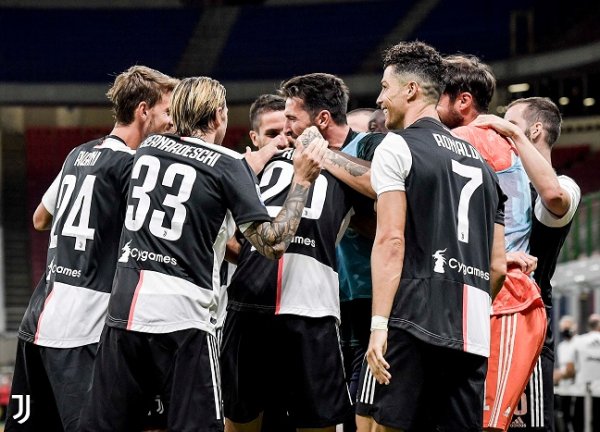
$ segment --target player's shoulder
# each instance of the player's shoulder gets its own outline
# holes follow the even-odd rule
[[[363,145],[368,144],[374,144],[376,145],[382,142],[385,137],[386,137],[387,133],[377,132],[365,132],[365,135],[359,140],[359,144]]]
[[[130,147],[121,139],[112,135],[110,135],[99,140],[97,144],[92,149],[109,151],[120,155],[122,154],[131,156],[135,155],[135,151]]]
[[[485,128],[468,125],[456,128],[452,130],[452,134],[467,142],[477,150],[485,160],[496,172],[508,169],[513,165],[516,157],[516,153],[513,145],[504,137],[491,128]]]
[[[133,159],[135,152],[126,146],[124,142],[109,136],[92,140],[75,147],[68,155],[63,166],[67,168],[71,167],[75,168],[88,168],[112,166],[118,165],[123,161],[130,163]]]
[[[193,143],[208,150],[215,152],[223,157],[224,160],[240,160],[244,158],[244,155],[236,151],[223,146],[207,142],[197,138],[184,137],[186,138],[181,138],[182,141],[186,143]]]

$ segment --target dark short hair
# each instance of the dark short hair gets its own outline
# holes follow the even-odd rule
[[[281,111],[285,110],[285,99],[280,96],[272,94],[262,94],[251,105],[249,114],[249,118],[252,130],[258,131],[260,120],[260,116],[266,112]]]
[[[476,56],[468,55],[453,55],[445,57],[446,69],[444,77],[444,83],[445,87],[443,93],[448,95],[453,103],[461,92],[467,92],[471,94],[475,103],[476,110],[480,113],[487,112],[496,87],[496,79],[491,69],[488,65],[481,62]]]
[[[554,145],[560,136],[561,131],[562,119],[560,111],[555,103],[551,99],[544,97],[530,97],[518,99],[510,103],[507,108],[510,108],[516,105],[522,104],[526,105],[523,114],[528,127],[537,122],[541,122],[546,133],[547,138],[546,143],[550,148]]]
[[[106,94],[108,98],[112,103],[115,121],[121,124],[128,125],[133,122],[135,109],[142,102],[146,102],[150,108],[160,102],[162,95],[172,91],[179,81],[154,69],[140,65],[136,65],[131,67],[117,76],[113,84]]]
[[[443,59],[437,50],[429,45],[419,41],[401,42],[385,50],[383,54],[383,63],[384,69],[393,65],[395,73],[399,75],[408,74],[416,76],[419,81],[418,83],[422,90],[425,97],[431,100],[432,103],[437,103],[441,94],[443,87],[443,78],[445,66]]]
[[[313,118],[322,110],[329,111],[334,122],[339,125],[347,125],[346,114],[349,97],[349,90],[343,80],[334,75],[323,73],[313,73],[294,77],[282,83],[278,92],[286,98],[298,98],[302,100],[305,110],[310,113]]]

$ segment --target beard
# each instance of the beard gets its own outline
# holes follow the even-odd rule
[[[447,111],[447,112],[442,118],[442,115],[440,119],[449,129],[453,129],[458,127],[463,126],[464,119],[462,115],[457,111],[452,109]]]

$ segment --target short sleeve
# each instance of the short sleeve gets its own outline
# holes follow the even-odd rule
[[[47,190],[44,194],[41,201],[46,210],[52,215],[54,215],[54,213],[57,201],[62,170],[61,170]]]
[[[372,186],[377,195],[390,191],[405,191],[405,181],[412,167],[412,156],[407,144],[403,137],[394,133],[389,133],[378,147],[375,152],[371,168],[371,180]]]
[[[221,177],[221,185],[224,195],[224,199],[238,227],[243,227],[246,223],[270,221],[271,219],[260,197],[260,192],[255,175],[251,171],[244,159],[233,159],[224,167],[224,171]]]
[[[577,209],[581,198],[581,192],[579,187],[574,180],[566,176],[559,176],[558,179],[560,186],[566,191],[570,198],[570,206],[566,213],[561,217],[556,216],[545,207],[539,195],[538,196],[535,203],[534,212],[537,219],[544,225],[553,228],[559,228],[565,226],[572,220]]]
[[[495,182],[498,196],[498,204],[497,208],[494,223],[505,226],[505,203],[508,198],[503,192],[498,182]]]

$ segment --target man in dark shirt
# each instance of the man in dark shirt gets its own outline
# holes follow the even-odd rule
[[[336,250],[338,266],[341,317],[340,334],[347,378],[352,399],[355,398],[362,361],[368,345],[372,290],[371,285],[370,255],[373,243],[375,215],[373,211],[374,201],[360,190],[352,195],[354,214],[350,225],[339,242]],[[367,165],[372,160],[375,149],[384,138],[386,134],[358,132],[352,129],[347,122],[346,108],[350,91],[341,79],[330,74],[316,73],[295,77],[283,83],[280,91],[286,98],[286,130],[289,135],[296,136],[308,125],[315,125],[321,134],[329,143],[329,149],[360,159]],[[355,429],[355,421],[353,416],[345,422],[344,428],[348,432]],[[345,181],[332,170],[328,171],[340,180]]]
[[[225,252],[225,244],[237,226],[258,252],[272,259],[280,258],[294,238],[313,181],[318,176],[326,142],[318,140],[305,150],[300,139],[293,163],[294,180],[281,210],[272,220],[259,196],[254,176],[242,155],[220,146],[227,127],[228,115],[224,86],[207,76],[183,79],[174,90],[170,109],[178,135],[154,135],[142,142],[134,160],[129,188],[126,214],[120,242],[121,254],[118,260],[106,321],[94,370],[90,399],[82,416],[82,431],[107,432],[140,430],[147,400],[157,394],[163,395],[169,430],[223,431],[218,350],[215,335],[220,289],[219,269]]]
[[[393,129],[404,128],[402,132],[388,134],[376,151],[370,175],[374,190],[377,194],[377,231],[371,259],[373,279],[373,310],[370,341],[358,388],[357,424],[366,431],[375,423],[383,430],[481,430],[485,374],[490,338],[489,318],[491,298],[500,289],[506,270],[504,243],[502,194],[495,175],[476,150],[467,143],[452,136],[449,130],[440,123],[436,108],[443,84],[444,61],[436,50],[421,42],[399,43],[385,52],[382,88],[378,101],[386,116],[386,126]],[[356,178],[365,176],[358,171]]]
[[[533,219],[530,241],[530,253],[538,258],[537,268],[532,276],[540,287],[548,321],[546,337],[538,363],[524,393],[521,414],[513,416],[514,431],[523,429],[535,431],[554,431],[553,398],[554,341],[552,317],[552,288],[551,281],[561,249],[568,234],[581,197],[580,189],[573,179],[566,176],[557,176],[551,165],[551,149],[560,136],[561,124],[561,116],[558,108],[549,98],[533,97],[512,101],[503,119],[496,116],[481,116],[473,124],[492,127],[514,141],[534,191]]]
[[[107,94],[113,105],[116,123],[109,136],[80,145],[69,153],[53,186],[46,195],[45,203],[55,216],[50,234],[46,275],[41,281],[33,295],[19,330],[19,345],[12,391],[13,395],[26,394],[31,397],[31,418],[21,423],[12,416],[20,409],[12,398],[7,419],[6,431],[36,431],[44,429],[78,431],[80,414],[90,382],[93,364],[105,317],[118,253],[118,240],[125,215],[125,204],[134,151],[148,134],[169,131],[173,126],[169,111],[170,95],[177,81],[155,70],[142,66],[134,66],[118,76]]]

